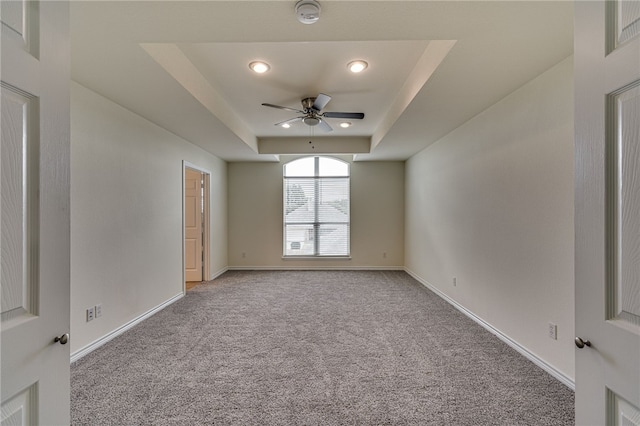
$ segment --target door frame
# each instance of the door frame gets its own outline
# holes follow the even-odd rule
[[[186,294],[186,280],[185,268],[186,264],[185,231],[185,188],[186,168],[199,172],[204,175],[203,208],[203,238],[202,245],[203,249],[202,276],[205,281],[211,279],[210,274],[210,183],[211,172],[208,170],[183,159],[182,166],[182,256],[182,280],[183,294]]]

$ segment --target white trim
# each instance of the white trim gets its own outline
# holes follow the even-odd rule
[[[202,172],[203,182],[203,211],[204,215],[203,220],[204,229],[203,248],[204,255],[203,264],[203,278],[205,278],[211,274],[211,244],[210,240],[211,216],[211,204],[210,200],[211,196],[211,189],[210,185],[211,179],[211,174],[206,172]]]
[[[223,268],[213,273],[214,274],[210,276],[209,281],[213,280],[217,278],[229,270],[228,266]]]
[[[211,171],[198,165],[197,165],[186,160],[183,160],[183,170],[185,167],[211,175]]]
[[[186,236],[185,225],[185,214],[186,208],[185,203],[186,191],[185,186],[187,162],[184,159],[182,162],[182,168],[181,172],[182,176],[181,185],[181,204],[182,208],[181,215],[181,234],[182,238],[181,242],[182,256],[181,272],[182,280],[182,289],[183,295],[186,295],[186,273],[185,269],[186,261],[186,255],[185,240]]]
[[[491,325],[467,309],[409,269],[405,267],[404,270],[421,284],[430,290],[491,333],[525,357],[544,370],[572,390],[575,391],[575,381],[538,356]]]
[[[402,266],[353,266],[351,267],[337,266],[268,266],[229,266],[227,270],[240,270],[244,271],[249,270],[306,270],[362,270],[383,271],[387,270],[392,271],[403,271],[406,269]]]
[[[70,361],[72,363],[78,360],[115,338],[127,331],[139,323],[155,314],[169,305],[182,298],[185,295],[181,292],[159,305],[144,313],[121,326],[100,338],[71,354]]]

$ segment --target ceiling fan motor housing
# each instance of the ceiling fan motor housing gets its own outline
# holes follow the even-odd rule
[[[306,24],[312,24],[318,21],[320,16],[320,11],[321,11],[319,3],[315,0],[301,0],[296,4],[295,9],[297,18],[301,23]]]
[[[316,99],[315,97],[307,97],[309,98],[305,98],[301,101],[304,111],[308,110],[312,108]]]

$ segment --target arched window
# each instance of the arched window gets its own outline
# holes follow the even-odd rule
[[[334,158],[315,156],[292,161],[284,165],[283,176],[284,211],[283,250],[285,257],[306,256],[350,256],[350,186],[349,163]]]

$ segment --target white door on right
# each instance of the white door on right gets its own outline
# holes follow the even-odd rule
[[[575,132],[576,322],[576,425],[640,425],[640,0],[626,1],[576,1],[575,6]]]

